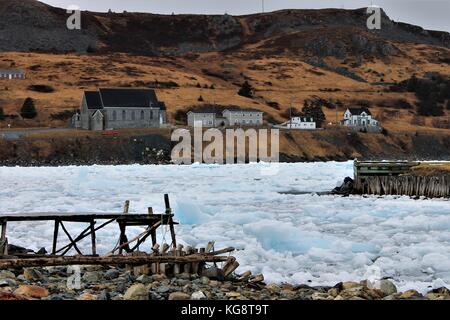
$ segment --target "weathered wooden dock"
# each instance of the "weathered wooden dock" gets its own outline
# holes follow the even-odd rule
[[[377,162],[373,161],[361,161],[355,160],[354,165],[354,189],[356,193],[379,195],[398,195],[434,197],[450,197],[450,174],[445,174],[426,176],[415,175],[413,169],[421,165],[426,164],[430,166],[442,166],[449,163],[443,162],[422,162],[398,161],[394,162],[390,161]]]
[[[234,271],[239,265],[234,257],[221,255],[235,250],[231,247],[215,251],[213,242],[208,243],[207,248],[194,248],[177,244],[175,231],[175,227],[178,223],[174,221],[174,215],[170,206],[169,197],[166,193],[164,197],[165,203],[165,213],[155,214],[152,208],[148,207],[148,212],[139,214],[129,213],[129,201],[125,202],[123,213],[60,213],[62,212],[0,214],[1,233],[0,238],[0,269],[15,267],[81,265],[118,265],[125,264],[139,270],[147,270],[143,273],[150,273],[177,274],[183,272],[194,274],[201,273],[207,262],[225,262],[223,272],[225,276]],[[48,221],[53,222],[53,240],[51,254],[21,253],[9,253],[8,248],[7,227],[9,223],[20,222],[37,222],[39,221]],[[113,223],[118,223],[118,242],[108,253],[101,256],[96,253],[97,232]],[[81,223],[86,223],[87,227],[79,234],[75,236],[71,235],[65,225],[72,222]],[[162,245],[157,243],[157,229],[163,225],[170,230],[170,244],[165,243],[165,232]],[[129,240],[126,234],[126,229],[131,226],[142,226],[146,229],[133,239]],[[85,255],[79,247],[79,242],[87,237],[91,238],[91,252]],[[58,246],[59,235],[61,230],[68,239],[68,243]],[[145,250],[144,244],[148,238],[151,238],[151,245]],[[78,254],[74,256],[66,256],[72,249]]]

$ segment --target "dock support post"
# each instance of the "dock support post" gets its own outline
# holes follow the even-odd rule
[[[170,234],[171,232],[172,246],[175,251],[177,249],[177,245],[175,231],[173,220],[172,216],[171,218],[170,216],[168,223],[169,221]],[[166,210],[166,214],[172,214],[172,211],[170,207],[169,195],[165,193],[164,197]]]
[[[96,256],[96,240],[95,225],[95,221],[93,220],[91,220],[90,225],[91,238],[92,248],[92,255]]]
[[[53,240],[52,255],[55,255],[56,253],[57,247],[57,243],[59,228],[60,221],[57,219],[55,219],[54,232]]]
[[[3,247],[4,248],[0,248],[0,255],[8,255],[8,245],[6,236],[6,232],[7,224],[6,220],[5,220],[1,222],[1,230],[0,243]]]
[[[157,244],[156,231],[156,229],[151,231],[152,244],[152,248]],[[148,213],[149,215],[153,215],[153,209],[152,207],[148,207]],[[150,225],[149,227],[151,227]]]

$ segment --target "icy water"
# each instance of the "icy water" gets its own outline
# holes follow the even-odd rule
[[[176,218],[182,224],[176,228],[179,242],[204,247],[209,240],[216,240],[216,249],[231,245],[239,249],[235,255],[242,266],[237,271],[263,272],[268,282],[308,283],[312,285],[333,285],[340,281],[365,279],[373,275],[392,278],[401,289],[413,288],[423,291],[432,286],[450,285],[450,200],[416,200],[406,197],[341,197],[315,194],[333,189],[345,176],[352,176],[353,162],[279,164],[276,168],[261,164],[237,165],[145,166],[140,165],[43,168],[12,168],[0,167],[0,207],[3,212],[46,212],[107,211],[120,212],[126,198],[131,201],[131,212],[145,212],[150,205],[156,213],[164,210],[163,193],[169,193]],[[8,226],[9,242],[35,249],[45,246],[49,251],[52,235],[52,225],[48,223],[12,223]],[[99,250],[106,253],[117,241],[118,227],[114,225],[98,233]],[[72,223],[70,230],[81,232],[86,226]],[[89,243],[87,238],[82,246],[88,253]],[[163,242],[164,233],[162,228],[158,240]],[[139,234],[140,228],[133,228],[131,234]]]

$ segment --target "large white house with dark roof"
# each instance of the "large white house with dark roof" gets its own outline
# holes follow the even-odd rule
[[[97,91],[86,91],[84,92],[80,109],[80,114],[76,114],[73,119],[73,123],[75,127],[91,130],[101,130],[131,128],[156,128],[160,127],[166,123],[166,108],[164,103],[159,101],[154,90],[150,89],[110,88],[102,88]]]
[[[344,118],[342,121],[342,125],[349,127],[349,128],[359,130],[378,131],[380,128],[379,122],[375,119],[373,117],[369,109],[364,107],[357,108],[348,108],[344,114]]]

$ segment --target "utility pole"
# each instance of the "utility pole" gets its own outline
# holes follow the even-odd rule
[[[265,0],[262,0],[262,13],[266,12],[265,11]]]
[[[290,123],[289,127],[289,131],[291,131],[292,127],[292,113],[293,101],[291,98],[291,101],[289,111],[289,118],[290,116],[289,123]]]

